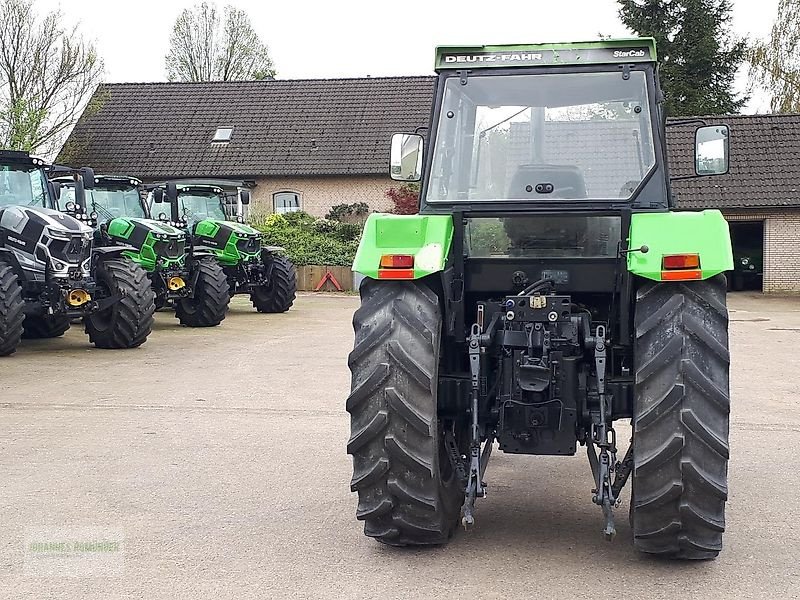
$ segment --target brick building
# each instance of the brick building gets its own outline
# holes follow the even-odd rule
[[[395,131],[412,131],[428,122],[434,87],[433,76],[319,80],[281,80],[238,82],[112,84],[101,85],[60,153],[59,162],[93,166],[98,172],[133,175],[145,181],[206,177],[245,180],[252,189],[253,211],[269,212],[301,209],[322,217],[334,204],[366,202],[375,210],[387,210],[390,205],[384,194],[393,184],[387,176],[389,137]],[[705,119],[706,123],[726,122],[730,127],[731,168],[728,175],[675,181],[672,187],[680,209],[720,208],[730,223],[736,258],[747,256],[763,264],[763,290],[769,292],[800,292],[800,115],[758,115]],[[693,134],[697,122],[681,125],[673,120],[666,131],[672,176],[693,174]],[[604,173],[633,164],[633,157],[591,155],[585,168],[602,188]],[[579,123],[560,123],[564,135],[582,136]]]

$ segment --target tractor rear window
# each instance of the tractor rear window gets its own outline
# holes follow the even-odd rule
[[[472,218],[468,220],[465,240],[469,256],[477,258],[500,257],[613,257],[617,255],[621,234],[621,218],[611,216],[542,216],[517,216],[502,218]]]
[[[447,78],[433,151],[432,169],[426,196],[427,201],[522,200],[590,199],[609,200],[628,199],[656,162],[645,73],[633,70],[625,80],[620,72],[470,76],[464,86],[457,77]]]

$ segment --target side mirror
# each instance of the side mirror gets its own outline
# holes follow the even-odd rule
[[[164,193],[163,189],[159,187],[160,188],[157,188],[153,189],[153,202],[156,203],[162,203],[165,201],[164,198]]]
[[[249,205],[250,203],[250,194],[249,190],[241,190],[240,192],[240,196],[241,204],[244,205]]]
[[[48,183],[51,187],[52,196],[57,203],[61,196],[61,182],[52,182],[52,181]]]
[[[698,176],[727,174],[729,170],[729,129],[727,125],[712,125],[698,128],[695,135],[695,169]]]
[[[95,175],[93,169],[89,167],[82,167],[80,170],[80,176],[83,182],[83,186],[84,190],[90,190],[94,188],[95,180]]]
[[[166,185],[166,195],[167,201],[172,202],[174,198],[176,201],[178,194],[177,191],[177,185],[173,182],[168,182]]]
[[[390,176],[393,180],[409,182],[419,181],[421,177],[423,150],[424,141],[421,135],[414,134],[397,133],[392,136],[390,158]]]

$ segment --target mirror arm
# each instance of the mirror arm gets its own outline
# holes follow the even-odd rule
[[[695,124],[699,124],[703,126],[707,126],[707,122],[702,119],[696,118],[694,119],[689,119],[671,122],[667,121],[665,125],[667,127],[683,126]]]
[[[680,181],[700,178],[705,177],[712,175],[712,174],[707,175],[695,174],[690,175],[678,176],[669,177],[669,181]]]

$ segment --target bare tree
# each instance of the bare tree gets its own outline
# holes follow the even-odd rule
[[[224,8],[224,25],[220,21],[216,6],[203,2],[190,9],[185,9],[176,20],[170,40],[170,48],[165,60],[168,78],[172,81],[225,81],[268,78],[275,75],[275,71],[266,46],[255,31],[246,12],[229,5]]]
[[[48,13],[42,18],[36,13],[33,0],[0,0],[0,144],[5,148],[26,150],[49,154],[56,149],[69,129],[76,121],[103,75],[103,64],[92,43],[82,38],[77,27],[66,30],[61,25],[63,16],[59,10]]]
[[[750,48],[748,58],[751,65],[750,74],[751,83],[767,90],[771,95],[770,107],[773,112],[800,112],[800,0],[780,0],[776,17],[769,40],[756,43]]]

